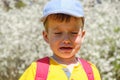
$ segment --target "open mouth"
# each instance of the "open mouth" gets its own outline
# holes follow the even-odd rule
[[[64,52],[71,52],[73,48],[71,47],[60,47],[60,50]]]
[[[73,48],[71,47],[60,47],[60,49],[65,50],[69,50]]]

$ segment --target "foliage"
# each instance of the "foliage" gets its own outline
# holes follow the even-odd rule
[[[24,3],[20,0],[19,1],[15,3],[15,7],[17,8],[21,8],[26,6],[25,3]]]
[[[8,2],[10,9],[6,12],[4,7],[5,7],[3,2],[0,2],[0,65],[0,80],[15,80],[19,78],[20,76],[24,71],[30,64],[32,62],[39,58],[43,57],[47,55],[50,56],[52,53],[48,46],[44,41],[42,37],[42,34],[43,26],[40,22],[39,18],[40,19],[42,12],[43,5],[49,0],[4,0]],[[85,14],[85,24],[86,36],[80,51],[77,56],[80,56],[89,60],[95,64],[99,69],[101,74],[102,80],[119,80],[120,78],[120,34],[120,13],[120,8],[119,10],[120,4],[119,6],[120,2],[119,0],[110,1],[112,0],[81,0],[84,6]],[[19,6],[16,9],[15,5]]]

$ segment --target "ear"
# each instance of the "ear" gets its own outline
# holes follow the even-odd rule
[[[43,32],[43,37],[46,42],[49,43],[48,34],[48,32],[44,31]]]
[[[86,31],[84,29],[82,32],[82,38],[84,38]]]

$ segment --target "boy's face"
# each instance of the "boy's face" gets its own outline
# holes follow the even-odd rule
[[[45,40],[50,46],[54,54],[55,55],[60,58],[69,58],[74,57],[76,53],[77,53],[81,46],[82,41],[85,33],[85,31],[82,31],[81,27],[82,25],[82,21],[79,17],[79,19],[74,19],[76,18],[71,17],[69,22],[65,22],[65,21],[62,22],[54,20],[55,19],[48,18],[47,27],[48,25],[48,31],[43,31],[43,36]]]

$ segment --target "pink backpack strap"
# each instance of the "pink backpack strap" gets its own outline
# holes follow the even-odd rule
[[[47,57],[37,60],[37,64],[36,73],[35,80],[46,80],[48,72],[49,66],[49,57]]]
[[[80,61],[87,75],[88,79],[89,80],[94,80],[94,75],[92,69],[90,65],[86,60],[79,58]]]

